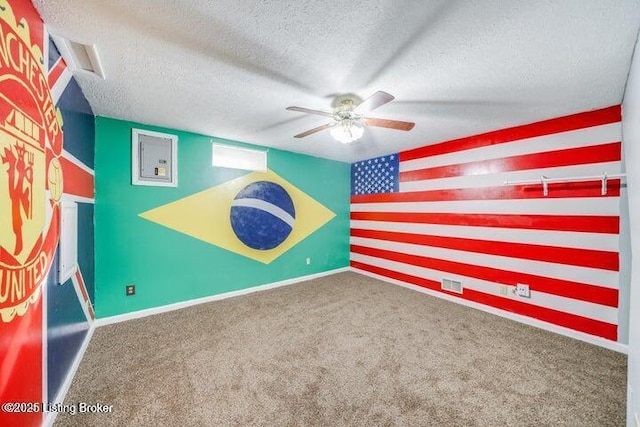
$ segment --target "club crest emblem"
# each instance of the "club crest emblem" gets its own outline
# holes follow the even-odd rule
[[[62,151],[62,141],[61,114],[54,104],[43,65],[43,55],[37,44],[31,44],[29,29],[25,19],[17,23],[10,6],[5,0],[0,0],[0,317],[2,322],[10,322],[16,315],[21,316],[40,295],[40,287],[51,266],[59,235],[58,225],[59,211],[58,204],[62,194],[62,171],[59,159]]]

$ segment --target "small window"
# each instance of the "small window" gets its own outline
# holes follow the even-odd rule
[[[238,169],[267,172],[267,150],[256,150],[231,146],[218,144],[212,144],[212,165],[214,166]]]

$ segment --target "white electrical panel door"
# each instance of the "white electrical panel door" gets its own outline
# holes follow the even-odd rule
[[[132,184],[136,185],[177,187],[177,136],[173,135],[137,129],[133,129],[132,134]]]
[[[61,204],[60,229],[60,245],[59,268],[59,283],[62,284],[71,278],[75,272],[77,267],[78,227],[78,213],[77,202],[63,200]]]

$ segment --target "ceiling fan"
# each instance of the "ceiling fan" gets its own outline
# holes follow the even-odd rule
[[[310,109],[302,107],[292,106],[285,108],[288,110],[323,116],[332,120],[328,123],[295,135],[294,138],[302,138],[329,128],[332,136],[341,143],[351,143],[361,138],[364,132],[364,126],[381,127],[405,131],[410,131],[416,123],[369,117],[365,114],[393,100],[395,97],[383,91],[379,91],[363,101],[353,93],[336,97],[332,104],[333,112]]]

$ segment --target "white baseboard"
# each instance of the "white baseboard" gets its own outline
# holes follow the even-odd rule
[[[432,296],[443,299],[462,305],[477,309],[522,323],[592,344],[624,354],[628,354],[628,345],[615,342],[574,330],[556,325],[536,319],[470,301],[455,297],[439,292],[377,274],[351,267],[351,271],[404,287],[413,290]]]
[[[95,329],[95,323],[90,322],[90,326],[82,344],[79,349],[62,385],[55,398],[54,401],[47,403],[63,403],[67,393],[71,385],[80,364],[90,342]],[[58,412],[47,412],[43,421],[43,426],[48,427],[53,426]]]
[[[112,324],[140,318],[161,313],[172,311],[196,305],[220,300],[276,288],[314,279],[335,274],[342,272],[351,271],[351,267],[344,267],[314,274],[280,281],[224,293],[156,307],[131,312],[119,315],[96,319],[94,322],[95,327],[99,327]]]

